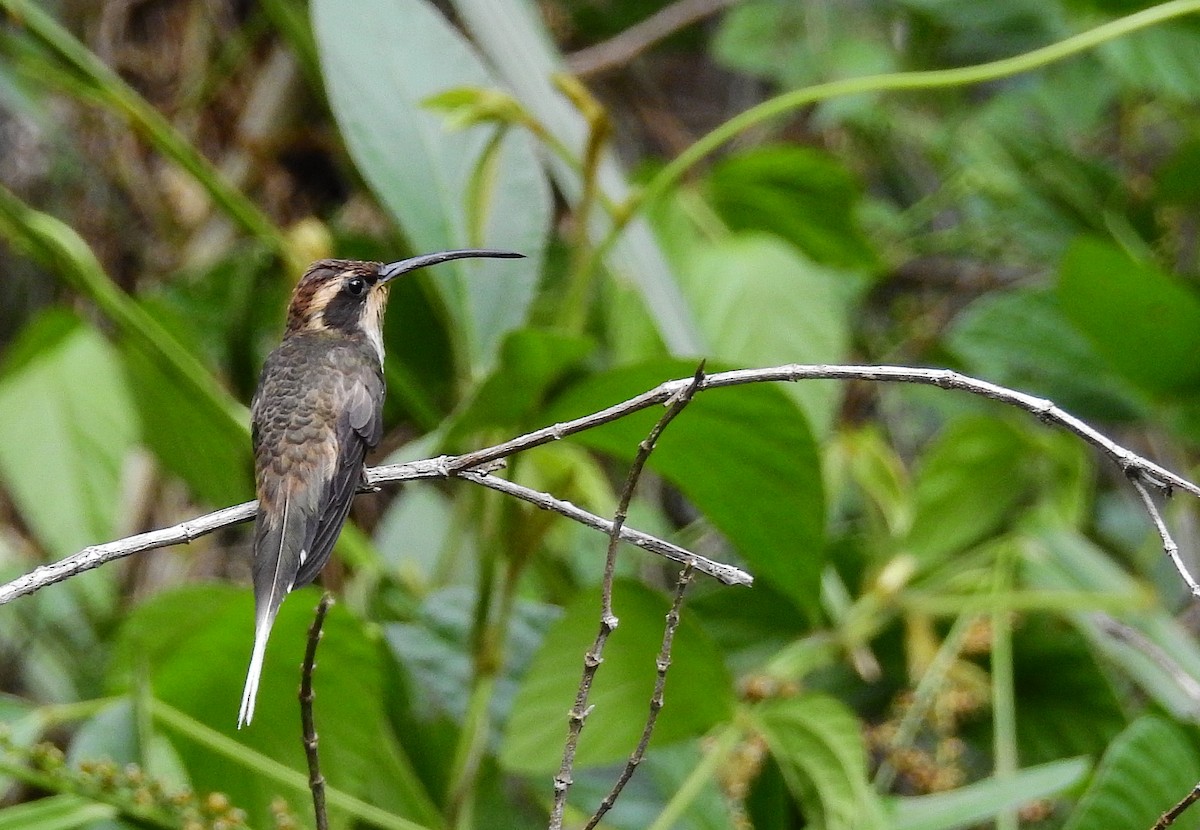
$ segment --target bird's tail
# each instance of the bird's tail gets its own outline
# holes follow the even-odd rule
[[[317,514],[310,501],[289,493],[283,497],[278,517],[274,522],[260,507],[256,524],[252,570],[255,596],[255,625],[254,644],[239,717],[239,729],[251,722],[268,639],[281,604],[288,593],[293,589],[297,572],[304,561],[316,531]],[[310,495],[311,487],[305,494]]]
[[[256,621],[253,650],[245,685],[238,722],[238,730],[252,721],[266,647],[274,620],[279,606],[274,607],[264,608],[261,618]]]

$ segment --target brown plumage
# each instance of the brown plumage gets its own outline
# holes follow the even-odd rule
[[[258,507],[254,537],[253,577],[256,605],[254,644],[239,717],[239,728],[252,720],[268,636],[282,601],[290,591],[313,581],[328,559],[361,481],[365,453],[377,444],[382,434],[381,408],[384,396],[382,322],[387,300],[387,284],[394,277],[428,265],[464,257],[515,257],[521,255],[498,251],[467,250],[438,253],[389,264],[343,260],[322,260],[312,264],[299,282],[290,301],[284,340],[266,360],[251,409]]]

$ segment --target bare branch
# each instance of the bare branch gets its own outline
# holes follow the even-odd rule
[[[639,742],[618,779],[587,824],[584,830],[593,830],[613,805],[641,762],[649,743],[659,713],[664,705],[664,693],[666,677],[671,661],[671,652],[674,636],[680,621],[680,611],[686,589],[692,577],[693,569],[689,563],[680,573],[671,607],[666,617],[666,623],[661,649],[656,661],[656,682],[650,703],[648,716]]]
[[[43,566],[0,586],[0,606],[80,573],[139,552],[186,543],[209,533],[252,519],[255,514],[257,502],[252,501],[224,509],[169,527],[86,548],[53,564]],[[498,459],[492,459],[473,468],[453,471],[448,465],[455,457],[444,457],[373,468],[365,471],[369,490],[378,489],[378,484],[455,476],[515,496],[607,534],[611,527],[611,522],[568,503],[489,475],[488,471],[499,466]],[[743,570],[695,555],[685,549],[640,531],[622,528],[621,538],[647,551],[681,563],[694,559],[698,570],[730,585],[750,585],[754,578]]]
[[[586,526],[608,534],[612,534],[613,522],[582,509],[571,503],[502,478],[472,469],[458,473],[457,477],[515,497],[543,509],[555,512]],[[653,536],[622,526],[619,530],[621,540],[676,562],[693,566],[695,570],[710,576],[727,585],[752,585],[753,577],[741,569],[711,560]]]
[[[610,39],[574,53],[567,58],[568,69],[574,74],[584,76],[598,73],[624,65],[659,41],[692,24],[735,4],[740,0],[677,0],[649,17]]]
[[[1147,482],[1159,487],[1173,486],[1200,498],[1199,486],[1119,445],[1050,401],[970,377],[951,370],[889,366],[820,365],[789,364],[770,368],[736,370],[707,375],[698,391],[763,382],[792,382],[827,379],[926,385],[976,394],[1025,410],[1044,422],[1057,425],[1075,434],[1113,459],[1123,471],[1137,470],[1143,473]],[[621,418],[634,412],[668,401],[693,379],[685,378],[668,381],[631,399],[583,417],[542,428],[494,446],[462,455],[440,459],[452,473],[554,441]]]
[[[299,695],[303,740],[309,771],[309,784],[313,800],[316,830],[329,830],[325,798],[325,780],[320,770],[318,750],[318,737],[316,732],[312,706],[314,698],[312,683],[317,646],[322,636],[322,627],[327,613],[334,600],[331,594],[324,593],[316,608],[314,620],[309,630],[305,654],[302,666],[302,674]]]
[[[1161,489],[1175,488],[1200,498],[1200,486],[1121,446],[1049,401],[948,370],[891,366],[809,365],[792,364],[760,369],[746,369],[707,375],[697,391],[753,383],[823,379],[860,380],[871,382],[912,383],[968,392],[1008,404],[1075,434],[1111,458],[1127,475],[1137,474],[1142,482]],[[380,466],[367,471],[367,483],[373,487],[385,483],[453,476],[492,464],[516,453],[572,435],[667,401],[693,381],[689,378],[669,381],[631,399],[583,417],[539,429],[497,445],[456,456],[445,456],[403,464]],[[253,517],[256,503],[248,501],[171,527],[88,548],[56,563],[40,567],[0,587],[0,605],[81,572],[134,553],[182,543]],[[660,550],[639,544],[657,554]],[[576,521],[580,517],[563,513]]]
[[[1178,547],[1168,529],[1161,515],[1143,482],[1141,473],[1137,470],[1129,470],[1128,477],[1132,486],[1138,494],[1162,541],[1164,551],[1171,560],[1180,576],[1188,586],[1194,598],[1200,596],[1200,585],[1188,570],[1180,555]]]
[[[1185,810],[1198,800],[1200,800],[1200,783],[1198,783],[1190,792],[1173,807],[1162,815],[1158,821],[1154,824],[1151,830],[1165,830],[1173,824]]]
[[[608,638],[619,624],[612,607],[612,592],[620,535],[636,485],[647,461],[663,431],[687,405],[704,382],[704,365],[702,361],[690,382],[676,391],[669,400],[667,410],[640,444],[620,494],[610,533],[602,582],[602,602],[600,626],[592,645],[585,654],[582,674],[575,701],[568,718],[568,734],[559,773],[554,777],[554,799],[549,824],[550,830],[561,830],[568,791],[573,782],[573,765],[579,738],[591,709],[588,705],[590,690],[597,670],[603,659],[603,650]]]

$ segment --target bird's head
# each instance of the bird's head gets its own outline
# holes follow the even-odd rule
[[[377,262],[327,259],[314,262],[306,271],[294,290],[289,306],[287,320],[287,336],[303,332],[326,332],[351,336],[365,336],[383,360],[382,324],[390,280],[424,267],[456,259],[471,258],[520,258],[521,254],[503,251],[467,249],[432,253],[386,264]]]

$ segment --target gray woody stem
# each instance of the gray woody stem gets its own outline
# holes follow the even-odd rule
[[[612,594],[617,552],[620,540],[620,531],[624,523],[632,496],[645,465],[663,431],[686,406],[704,382],[704,364],[701,363],[692,379],[673,394],[668,403],[667,410],[640,444],[622,489],[609,536],[603,577],[600,627],[592,645],[584,656],[582,675],[574,704],[568,716],[568,734],[559,773],[554,777],[554,799],[549,824],[550,830],[561,830],[568,792],[573,782],[573,765],[579,738],[590,710],[588,700],[593,680],[601,662],[604,647],[609,636],[619,624],[613,611]]]
[[[831,379],[923,384],[980,395],[1025,410],[1041,420],[1070,431],[1111,458],[1130,478],[1169,492],[1173,487],[1200,498],[1200,486],[1128,450],[1056,406],[1053,402],[947,370],[890,366],[810,365],[792,364],[760,369],[746,369],[708,375],[697,391],[751,383]],[[537,430],[495,446],[465,454],[374,468],[367,473],[368,484],[377,485],[389,482],[456,476],[512,455],[615,420],[642,409],[663,403],[692,382],[691,378],[669,381],[633,398],[590,415]],[[188,542],[197,537],[253,517],[255,504],[251,502],[212,513],[179,525],[88,548],[54,564],[47,564],[0,587],[0,605],[101,564],[141,551]],[[1175,564],[1190,589],[1196,582],[1179,563]],[[664,555],[668,547],[656,549],[647,544],[641,546]],[[706,573],[703,561],[697,558],[695,570]],[[750,583],[749,576],[738,571],[742,584]]]

